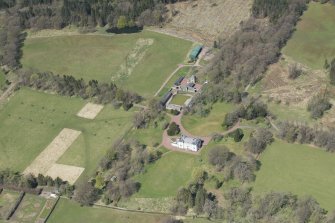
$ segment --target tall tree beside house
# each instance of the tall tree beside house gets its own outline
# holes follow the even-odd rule
[[[331,61],[329,74],[330,78],[330,83],[333,85],[335,85],[335,59],[334,59]]]

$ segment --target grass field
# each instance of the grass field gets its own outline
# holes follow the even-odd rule
[[[105,107],[100,113],[95,120],[90,120],[77,117],[76,113],[87,103],[81,99],[64,97],[42,93],[24,88],[17,92],[3,108],[0,113],[0,150],[2,155],[0,157],[0,169],[9,168],[19,171],[23,171],[35,158],[59,133],[64,128],[69,128],[83,132],[70,148],[63,155],[57,163],[79,166],[86,168],[85,173],[92,174],[99,161],[116,139],[120,138],[131,125],[132,112],[125,112],[122,110],[115,110],[110,106]]]
[[[115,81],[120,84],[145,96],[153,95],[154,93],[176,67],[178,63],[182,63],[193,43],[169,36],[148,31],[144,31],[140,33],[119,35],[83,35],[63,36],[39,38],[28,38],[25,42],[23,49],[23,54],[22,63],[24,67],[37,69],[41,71],[51,71],[55,73],[72,75],[87,80],[95,79],[101,82],[108,82]],[[153,41],[152,45],[149,45],[144,48],[138,45],[138,39]],[[122,68],[126,72],[122,72],[121,66],[126,66]],[[150,84],[147,83],[150,79]]]
[[[81,223],[86,222],[111,223],[109,222],[118,223],[158,223],[166,215],[140,213],[121,211],[107,208],[91,207],[82,207],[78,204],[73,201],[65,199],[61,199],[51,215],[47,223],[60,223],[58,222],[66,223]],[[187,218],[183,220],[186,223],[206,223],[213,222],[203,218],[194,219],[190,218]]]
[[[333,210],[335,206],[335,193],[334,189],[335,183],[335,169],[333,168],[335,161],[335,155],[330,153],[325,152],[319,149],[310,147],[305,145],[290,144],[277,140],[272,145],[267,148],[265,152],[261,156],[261,168],[257,175],[254,187],[255,193],[260,193],[272,191],[288,191],[301,196],[310,195],[317,199],[323,208],[329,210]]]
[[[178,105],[183,106],[185,103],[190,97],[186,95],[180,94],[176,94],[178,95],[175,95],[171,101],[171,104],[175,104]]]
[[[35,222],[44,205],[46,201],[46,199],[42,197],[34,195],[28,194],[27,193],[21,202],[18,208],[11,219],[13,222],[28,223]]]
[[[175,196],[179,188],[186,185],[191,179],[192,171],[197,165],[197,158],[199,157],[193,155],[175,152],[168,152],[156,162],[153,164],[148,166],[145,173],[136,177],[136,178],[141,184],[141,188],[135,196],[138,197],[156,198],[159,197],[168,197]]]
[[[139,223],[155,223],[159,221],[162,217],[161,215],[143,214],[137,213],[133,213],[121,211],[105,208],[100,208],[82,207],[78,204],[73,201],[61,199],[54,210],[49,219],[47,223],[60,223],[58,222],[67,223],[73,223],[92,222],[107,223],[111,222],[120,223],[130,223],[134,222]]]
[[[216,132],[219,133],[224,131],[221,126],[222,123],[224,119],[226,113],[233,111],[234,107],[234,105],[233,104],[223,103],[218,103],[213,105],[213,108],[208,116],[204,118],[201,117],[196,115],[189,115],[183,116],[182,121],[183,126],[191,133],[195,135],[204,136],[206,136]]]
[[[335,6],[327,4],[314,3],[313,2],[309,4],[309,8],[302,17],[302,20],[298,23],[297,30],[282,52],[295,60],[299,62],[307,65],[314,69],[318,69],[322,68],[326,59],[330,60],[335,58],[335,31],[334,27],[335,15]]]
[[[3,190],[1,194],[0,195],[0,222],[5,218],[12,207],[15,203],[18,197],[19,197],[19,193],[18,192],[14,192],[6,190]]]

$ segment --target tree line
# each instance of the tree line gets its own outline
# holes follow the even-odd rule
[[[52,179],[51,177],[40,174],[36,176],[30,174],[28,175],[24,175],[18,172],[12,171],[8,169],[0,171],[0,188],[6,188],[36,194],[38,194],[42,191],[39,188],[44,186],[53,187],[58,190],[60,194],[68,197],[72,197],[74,189],[74,186],[65,181],[58,177],[56,179]]]
[[[38,90],[55,92],[58,94],[66,96],[76,96],[80,97],[84,99],[92,99],[101,104],[106,104],[110,103],[117,107],[123,106],[126,111],[132,107],[133,103],[139,103],[142,99],[138,94],[127,91],[122,89],[118,87],[113,83],[100,83],[96,80],[92,80],[87,83],[82,79],[76,79],[72,76],[64,75],[56,75],[50,72],[46,72],[34,73],[32,71],[20,69],[16,72],[18,76],[18,81],[21,86],[27,86]]]
[[[100,162],[98,171],[95,177],[89,181],[78,185],[74,198],[75,200],[83,205],[92,205],[97,200],[101,198],[104,203],[117,205],[120,199],[129,197],[138,191],[141,186],[139,182],[133,180],[132,177],[138,174],[143,173],[145,165],[146,165],[155,161],[162,155],[159,151],[150,151],[143,145],[135,141],[119,141],[113,146],[101,160]]]
[[[323,148],[327,151],[331,152],[335,152],[335,133],[331,130],[326,130],[320,129],[316,127],[311,127],[304,125],[300,124],[296,124],[288,122],[281,122],[279,125],[279,130],[278,137],[290,143],[312,144],[318,147]]]

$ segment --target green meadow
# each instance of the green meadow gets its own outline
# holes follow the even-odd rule
[[[66,74],[71,75],[77,78],[82,78],[87,81],[95,79],[101,82],[109,82],[113,81],[129,89],[137,92],[144,96],[149,96],[154,94],[165,80],[176,68],[179,63],[182,63],[192,45],[191,42],[158,33],[147,31],[143,31],[139,33],[114,35],[116,34],[78,35],[32,38],[28,38],[25,42],[23,49],[23,57],[21,61],[24,68],[29,68],[36,69],[40,71],[51,71],[58,74]],[[144,47],[140,45],[139,40],[149,40],[154,42]]]
[[[284,48],[283,53],[288,56],[299,62],[307,65],[314,69],[322,69],[326,58],[329,61],[335,57],[335,30],[334,26],[335,16],[335,6],[328,4],[323,4],[311,2],[308,9],[302,17],[297,26],[297,31],[293,35],[293,36],[288,42],[287,46]]]
[[[195,135],[203,136],[207,136],[212,134],[213,133],[218,133],[226,131],[222,128],[222,126],[221,125],[227,113],[233,111],[234,107],[234,105],[233,104],[225,103],[217,103],[213,105],[213,109],[211,110],[209,115],[206,117],[201,117],[198,115],[187,115],[183,116],[182,121],[183,126],[191,133]]]
[[[198,162],[197,160],[198,156],[194,155],[177,152],[167,152],[158,160],[154,163],[148,166],[145,173],[141,175],[136,176],[136,180],[137,180],[141,183],[141,187],[139,191],[135,196],[137,197],[150,198],[167,197],[171,197],[175,196],[179,188],[187,185],[191,180],[193,169],[197,166]]]
[[[89,120],[75,116],[87,102],[77,98],[63,97],[39,92],[24,88],[14,94],[8,103],[4,105],[0,112],[0,150],[2,155],[0,157],[0,169],[9,168],[18,171],[23,171],[51,142],[60,132],[64,128],[69,128],[83,132],[58,161],[58,163],[83,167],[86,169],[84,173],[91,175],[97,166],[97,164],[116,140],[123,136],[126,131],[131,127],[131,118],[134,112],[126,112],[121,109],[116,111],[110,106],[106,106],[94,120]]]
[[[261,156],[260,160],[262,165],[258,172],[254,186],[254,191],[257,193],[261,193],[275,191],[291,192],[300,196],[312,196],[319,202],[322,207],[328,210],[333,210],[335,206],[335,190],[333,189],[335,185],[335,171],[334,167],[335,159],[335,155],[316,148],[305,145],[295,144],[291,144],[276,140]]]

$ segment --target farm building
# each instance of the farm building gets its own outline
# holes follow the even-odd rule
[[[193,75],[188,79],[187,83],[191,83],[195,84],[196,82],[196,77],[197,76]]]
[[[180,85],[184,79],[184,77],[179,77],[175,83],[174,84],[175,87],[180,86]]]
[[[171,98],[173,95],[171,91],[170,91],[166,93],[163,97],[160,102],[162,106],[165,106]]]
[[[171,143],[172,146],[182,149],[191,151],[196,152],[202,147],[202,143],[203,143],[201,139],[197,138],[190,137],[183,135],[176,140],[176,141]]]
[[[203,46],[199,45],[198,45],[194,47],[191,52],[189,56],[189,59],[192,61],[196,61],[198,57],[202,50]]]

